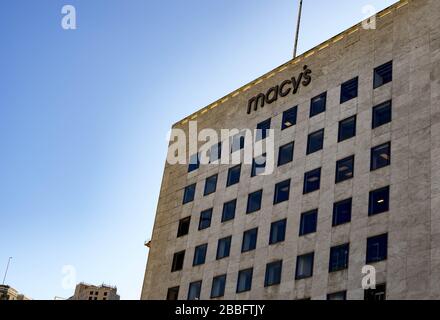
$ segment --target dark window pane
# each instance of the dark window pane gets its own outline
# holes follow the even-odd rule
[[[377,236],[373,237],[367,239],[367,250],[366,263],[373,263],[385,260],[387,259],[388,238],[387,234]]]
[[[334,204],[333,213],[333,226],[336,226],[341,225],[347,223],[351,221],[352,203],[352,199],[348,199],[343,201]]]
[[[231,151],[232,153],[237,151],[243,149],[245,145],[245,135],[242,133],[240,133],[233,136],[231,146]]]
[[[217,144],[212,146],[210,150],[210,155],[209,160],[210,158],[210,163],[213,163],[221,159],[222,144],[221,142]]]
[[[302,236],[313,233],[315,233],[317,228],[317,220],[318,210],[311,210],[313,211],[306,212],[301,214],[300,228],[299,235]]]
[[[320,150],[323,149],[324,137],[324,129],[323,129],[309,135],[308,137],[307,150],[307,155],[311,154]]]
[[[201,291],[202,281],[196,281],[198,282],[194,282],[190,283],[188,293],[188,300],[199,300]]]
[[[282,266],[282,261],[275,261],[277,262],[270,263],[266,265],[265,281],[264,285],[266,287],[279,284],[281,282]]]
[[[314,253],[310,253],[308,254],[302,255],[297,257],[296,270],[296,275],[295,277],[297,280],[302,279],[308,278],[313,276]]]
[[[354,116],[339,122],[339,127],[338,142],[341,142],[349,139],[355,136],[356,136],[356,116]]]
[[[204,245],[200,245],[195,248],[193,263],[193,266],[201,265],[205,263],[207,248],[207,244],[202,244]]]
[[[349,258],[349,244],[345,244],[340,246],[332,247],[330,251],[329,272],[334,272],[346,269],[348,268]]]
[[[325,112],[326,108],[326,103],[327,93],[325,92],[316,97],[315,97],[311,100],[310,113],[310,118],[323,112]]]
[[[305,172],[303,193],[305,194],[313,192],[320,189],[321,168],[314,170],[306,173]]]
[[[275,186],[274,199],[274,204],[277,204],[289,200],[290,186],[290,179],[279,183]]]
[[[226,275],[223,275],[213,278],[211,293],[211,298],[216,298],[224,296],[226,280]]]
[[[266,162],[266,154],[264,154],[254,159],[253,160],[251,172],[251,177],[254,177],[260,175],[265,172]]]
[[[282,123],[282,130],[284,130],[292,126],[296,125],[297,117],[297,106],[283,112]]]
[[[275,244],[281,242],[283,242],[285,239],[286,225],[287,221],[285,218],[284,220],[278,221],[271,224],[270,234],[269,245]]]
[[[357,97],[358,95],[358,77],[355,78],[346,82],[341,85],[341,91],[340,102],[341,104],[350,100]]]
[[[256,137],[256,141],[262,140],[266,138],[269,132],[267,131],[270,129],[271,125],[271,119],[269,119],[265,121],[258,124],[257,127]]]
[[[232,220],[235,218],[236,204],[236,200],[232,200],[224,204],[223,208],[222,217],[222,222],[224,222]]]
[[[280,147],[279,149],[278,166],[281,166],[288,163],[293,161],[294,146],[294,142],[292,142],[290,143]]]
[[[379,284],[381,285],[376,285],[376,289],[369,289],[364,291],[364,300],[367,301],[381,301],[386,300],[386,285],[384,284]]]
[[[389,187],[387,187],[372,191],[370,192],[369,203],[369,216],[374,215],[389,211]]]
[[[233,167],[228,170],[227,185],[227,187],[237,184],[240,180],[241,170],[241,165],[238,165]]]
[[[255,212],[260,210],[261,209],[262,191],[263,190],[260,190],[253,193],[249,194],[248,198],[247,207],[247,214]]]
[[[216,257],[217,260],[222,259],[226,257],[229,257],[230,253],[231,242],[232,238],[230,235],[229,237],[228,237],[221,239],[218,240],[217,254]]]
[[[346,300],[346,291],[340,291],[342,292],[338,292],[330,294],[327,295],[327,300],[332,301],[337,301]]]
[[[335,182],[338,183],[348,180],[353,178],[354,172],[354,156],[353,156],[340,160],[336,163],[336,177]]]
[[[193,201],[195,196],[196,184],[192,184],[194,185],[187,186],[184,191],[183,204],[185,204]]]
[[[250,251],[255,250],[257,241],[258,232],[258,228],[254,228],[256,229],[247,230],[249,231],[244,232],[243,237],[242,248],[242,252],[246,252]]]
[[[217,179],[218,176],[217,175],[213,175],[215,176],[208,177],[205,182],[204,196],[206,196],[215,192],[216,191]]]
[[[382,145],[375,147],[371,149],[371,171],[376,170],[387,166],[390,165],[391,157],[391,143],[387,143]]]
[[[211,224],[212,214],[212,209],[208,209],[201,212],[200,217],[199,226],[199,230],[201,230],[209,228]]]
[[[392,61],[389,62],[374,69],[374,89],[375,89],[383,85],[392,81],[393,77],[393,65]]]
[[[199,155],[197,154],[190,156],[190,161],[188,167],[188,173],[194,171],[198,169],[200,165]]]
[[[373,108],[373,119],[372,128],[374,129],[392,121],[392,101],[388,101],[386,102],[381,104]]]
[[[174,254],[172,263],[172,267],[171,272],[179,271],[182,270],[184,261],[185,253],[185,251],[181,251]]]
[[[173,301],[178,300],[179,288],[179,286],[171,288],[169,288],[167,293],[167,297],[166,300],[171,301]]]
[[[251,269],[248,269],[239,271],[237,282],[237,287],[236,292],[239,293],[250,291],[252,286],[253,271],[252,267]]]
[[[186,235],[189,233],[189,229],[190,225],[191,217],[186,217],[188,218],[181,219],[179,222],[177,237],[181,237]]]

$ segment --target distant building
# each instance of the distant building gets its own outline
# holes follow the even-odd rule
[[[102,284],[101,286],[97,286],[84,283],[79,283],[76,287],[75,292],[73,296],[68,299],[71,300],[120,300],[120,296],[117,293],[117,288],[115,287]]]
[[[16,289],[13,288],[7,285],[0,285],[0,300],[29,300],[31,299],[22,294],[19,294]]]

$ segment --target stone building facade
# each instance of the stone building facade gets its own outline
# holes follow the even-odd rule
[[[252,165],[242,165],[238,174],[239,182],[226,187],[231,165],[204,165],[188,170],[188,165],[165,165],[163,178],[141,298],[146,299],[321,299],[440,299],[440,0],[410,0],[400,1],[376,15],[376,29],[365,29],[360,23],[228,95],[174,125],[187,132],[189,121],[196,121],[199,129],[254,128],[270,118],[270,128],[275,130],[275,160],[283,152],[281,164],[271,175],[251,177]],[[282,95],[267,91],[302,73],[305,65],[312,71],[310,85],[299,85],[298,93]],[[367,264],[376,270],[376,291],[362,289],[363,269]],[[264,108],[259,100],[248,110],[249,101],[263,92],[267,93]],[[222,219],[225,203],[234,202],[228,210],[229,219]],[[205,196],[205,184],[217,186]],[[289,156],[293,147],[293,161]]]

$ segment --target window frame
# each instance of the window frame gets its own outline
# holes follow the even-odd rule
[[[243,233],[242,240],[241,253],[245,253],[250,252],[256,250],[257,246],[258,238],[258,227],[244,231]],[[252,244],[245,249],[245,240],[248,238],[246,237],[251,237],[249,241],[249,244]],[[250,240],[254,240],[252,239],[255,238],[255,242]]]
[[[228,169],[227,179],[226,184],[226,188],[227,188],[240,183],[241,175],[241,164],[237,165],[236,165]],[[231,183],[232,177],[232,173],[235,171],[233,170],[237,170],[238,172],[238,180],[233,180]],[[237,169],[238,167],[238,171]]]
[[[274,190],[274,194],[273,205],[276,205],[284,202],[289,201],[290,196],[291,180],[292,179],[287,179],[287,180],[280,182],[276,184]],[[281,197],[281,195],[285,195],[283,194],[285,193],[280,190],[284,188],[287,187],[288,189],[286,193],[287,193],[287,198],[283,197]]]
[[[391,165],[391,140],[390,142],[384,143],[371,148],[370,165],[370,171],[373,172],[383,168],[387,167]],[[388,159],[386,163],[387,164],[379,165],[375,165],[374,160],[375,155],[380,156],[380,155],[374,153],[376,152],[381,148],[388,146]]]
[[[217,260],[221,260],[229,257],[230,255],[232,239],[232,236],[226,236],[228,237],[224,237],[218,240],[217,244],[216,259]],[[222,254],[224,255],[220,255],[220,247],[221,243],[226,243],[225,248],[225,253]]]
[[[357,76],[341,84],[340,99],[340,104],[343,104],[349,101],[358,97],[359,93],[359,76]],[[354,88],[355,94],[356,95],[347,97],[348,96],[344,95],[344,89],[348,90],[349,86],[354,85],[355,82],[355,90]]]
[[[189,234],[190,227],[191,221],[191,216],[189,216],[179,220],[178,230],[177,231],[177,238],[180,238],[185,236]],[[184,223],[187,223],[187,226],[182,232],[182,229],[185,225],[186,226]]]
[[[306,155],[310,155],[320,151],[324,149],[325,130],[324,128],[319,130],[318,130],[309,134],[308,137],[307,142],[307,146]],[[311,146],[312,144],[312,137],[317,135],[320,134],[321,134],[321,140],[318,148],[314,149],[313,150]]]
[[[305,173],[304,176],[303,191],[303,195],[309,194],[320,190],[321,184],[321,169],[323,168],[318,168],[313,170],[312,170]],[[319,179],[317,188],[312,190],[308,190],[307,185],[307,180],[309,177],[309,175],[312,175],[316,173],[317,172],[319,172]]]
[[[357,115],[354,115],[347,118],[340,121],[339,120],[338,129],[338,143],[340,143],[351,139],[355,137],[356,137],[357,131]],[[354,131],[349,133],[352,135],[348,136],[343,136],[344,130],[343,126],[348,123],[352,124],[350,123],[354,122],[353,130]]]
[[[274,245],[280,243],[285,242],[286,233],[287,225],[287,218],[286,218],[271,223],[269,239],[269,245]]]
[[[350,180],[354,178],[355,170],[355,155],[354,155],[338,160],[336,163],[335,180],[335,184],[337,184]],[[340,169],[340,166],[345,164],[347,162],[351,161],[351,176],[349,177],[345,177],[341,178],[339,174],[340,173],[338,169]]]
[[[279,167],[287,164],[293,162],[294,156],[294,141],[291,142],[286,144],[279,147],[278,159],[277,166]],[[280,161],[282,160],[282,155],[284,155],[284,153],[287,153],[287,160]],[[286,151],[286,150],[290,151],[288,154]],[[290,148],[291,148],[291,150],[287,149]]]
[[[392,122],[393,114],[393,105],[392,100],[389,100],[384,102],[373,107],[372,112],[372,130],[379,128],[387,124]],[[378,121],[376,120],[380,117],[377,115],[378,110],[383,109],[385,108],[387,109],[387,113],[389,113],[389,119],[384,122],[382,121]]]
[[[347,270],[349,267],[350,243],[345,243],[345,244],[334,246],[330,248],[329,265],[329,273],[333,273],[345,270]],[[337,250],[342,250],[343,252],[344,248],[346,250],[345,261],[344,259],[343,264],[335,264],[333,260],[334,256],[332,255],[335,254]],[[335,262],[339,262],[339,260],[344,258],[340,258]]]
[[[213,208],[208,208],[210,209],[206,209],[202,211],[201,211],[200,215],[199,220],[198,230],[200,231],[208,229],[211,227],[212,222]],[[202,219],[203,214],[206,214],[209,213],[209,223],[207,226],[203,227],[202,226],[202,221],[208,219]]]
[[[284,111],[282,117],[281,129],[282,131],[292,127],[296,125],[297,124],[297,120],[298,106],[294,106],[294,107]],[[288,116],[290,116],[295,119],[291,125],[286,125],[286,123],[288,120]]]
[[[215,174],[211,176],[206,178],[205,180],[204,193],[204,197],[208,196],[216,192],[217,188],[218,180],[218,174]],[[215,183],[213,189],[211,190],[207,190],[208,184],[209,183],[211,179],[215,179]]]
[[[263,190],[264,189],[259,189],[261,190],[258,190],[249,194],[248,193],[247,205],[246,214],[251,214],[260,211],[262,206]],[[252,196],[256,195],[259,194],[259,203],[258,208],[254,209],[255,210],[250,210],[250,201]]]
[[[301,213],[299,229],[299,237],[302,237],[308,235],[313,234],[317,232],[318,213],[318,209],[313,209],[315,210],[310,210],[306,212]],[[311,216],[313,215],[314,217],[314,226],[313,231],[305,231],[305,221],[306,221],[305,217],[307,216]]]
[[[223,205],[221,221],[223,223],[234,220],[235,219],[237,203],[237,199],[235,199],[224,203]],[[233,204],[233,208],[234,207],[232,216],[227,218],[225,216],[227,206],[231,204]]]
[[[351,223],[352,214],[353,206],[353,199],[351,198],[347,198],[349,199],[342,200],[334,203],[333,206],[332,226],[333,227],[335,227]],[[339,206],[341,206],[349,203],[350,204],[350,208],[349,219],[343,222],[337,222],[341,220],[336,217],[340,216],[340,214],[337,214],[338,205]]]
[[[264,287],[269,287],[281,284],[282,276],[283,260],[277,260],[266,264]],[[270,277],[270,272],[271,268],[276,268],[275,270],[279,269],[279,274],[275,274],[275,280],[271,280]]]
[[[327,91],[324,92],[312,98],[310,103],[310,107],[309,118],[312,118],[322,113],[326,112],[327,102]],[[324,103],[324,106],[322,110],[320,108],[317,112],[317,110],[314,110],[314,104],[317,99],[320,99],[318,98],[323,98],[324,100],[323,105]]]

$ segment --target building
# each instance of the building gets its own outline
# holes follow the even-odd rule
[[[141,299],[296,299],[322,300],[327,299],[440,299],[440,0],[410,0],[398,2],[376,15],[376,29],[367,28],[361,23],[334,37],[177,123],[172,127],[188,133],[190,121],[197,121],[198,128],[274,129],[275,169],[271,175],[253,175],[256,165],[173,165],[166,162],[143,286]],[[375,270],[376,289],[364,290],[361,280]]]
[[[7,285],[0,285],[0,300],[19,300],[21,301],[26,300],[30,300],[29,298],[22,294],[20,294],[13,288]]]
[[[117,288],[103,284],[101,286],[97,286],[84,283],[80,283],[76,286],[74,295],[67,300],[120,300],[120,296],[117,293]]]

